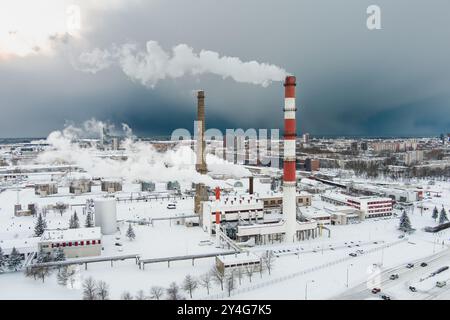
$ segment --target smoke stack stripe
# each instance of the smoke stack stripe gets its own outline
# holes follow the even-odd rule
[[[290,242],[295,241],[296,230],[297,226],[296,217],[296,115],[295,94],[296,78],[293,76],[287,76],[284,84],[285,90],[284,121],[284,147],[283,170],[283,215],[286,225],[286,230],[285,241]]]
[[[216,241],[216,247],[220,247],[220,239],[219,235],[220,229],[220,215],[221,215],[220,211],[217,210],[215,214],[215,223]],[[215,188],[216,207],[217,208],[219,204],[220,200],[220,188],[218,187]]]

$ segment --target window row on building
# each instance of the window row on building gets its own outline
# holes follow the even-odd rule
[[[101,244],[101,240],[99,239],[100,240],[96,240],[78,241],[71,242],[53,243],[51,244],[51,248],[68,247],[76,246],[74,247],[80,246],[84,246]]]

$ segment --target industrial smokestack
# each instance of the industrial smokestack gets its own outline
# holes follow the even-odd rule
[[[253,176],[250,176],[249,179],[249,194],[251,194],[251,196],[254,192],[254,180]]]
[[[295,94],[296,78],[293,76],[287,76],[284,83],[285,91],[284,118],[284,146],[283,179],[283,217],[285,221],[286,227],[285,242],[294,242],[297,228],[296,213],[296,115]]]
[[[204,102],[205,98],[204,90],[197,91],[197,139],[196,146],[197,144],[196,161],[196,171],[201,174],[206,174],[207,170],[205,158],[205,141],[204,137],[205,131],[205,106]],[[206,188],[204,184],[197,184],[194,202],[194,209],[195,213],[199,214],[201,218],[200,220],[202,225],[202,217],[201,202],[208,199]]]

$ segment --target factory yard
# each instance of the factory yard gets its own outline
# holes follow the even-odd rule
[[[272,250],[276,256],[271,274],[255,272],[251,280],[244,274],[240,282],[230,294],[233,299],[370,299],[381,297],[371,293],[372,286],[378,286],[393,299],[446,298],[448,294],[445,288],[427,288],[415,293],[409,291],[406,287],[434,268],[450,264],[448,250],[450,230],[441,231],[436,235],[424,232],[421,228],[434,224],[430,210],[421,211],[417,202],[410,216],[411,222],[416,231],[402,239],[397,229],[399,222],[398,217],[368,219],[359,223],[344,225],[327,225],[331,232],[330,238],[324,229],[322,235],[314,239],[289,244],[278,242],[246,248],[251,253],[261,255],[267,250]],[[0,291],[0,299],[80,299],[82,295],[82,282],[89,277],[106,282],[110,287],[110,298],[119,299],[125,290],[135,295],[141,289],[148,295],[152,286],[168,287],[171,282],[181,283],[187,274],[198,277],[209,271],[214,264],[214,257],[195,260],[173,261],[168,268],[167,262],[148,264],[141,270],[134,260],[115,261],[112,267],[109,261],[89,264],[86,271],[84,265],[76,265],[76,280],[71,287],[58,285],[55,272],[43,282],[24,276],[23,272],[6,272],[0,275],[0,285],[10,289]],[[148,201],[122,201],[117,204],[117,219],[120,232],[102,237],[102,256],[137,254],[143,259],[222,252],[230,251],[228,247],[216,248],[213,238],[203,231],[201,227],[188,227],[173,220],[155,220],[153,224],[134,225],[136,240],[130,240],[125,236],[129,221],[193,214],[193,199],[180,197],[176,202],[176,209],[167,209],[167,205],[174,200],[163,199]],[[15,217],[10,209],[16,201],[16,190],[6,190],[0,194],[0,234],[3,242],[32,236],[35,219],[31,217]],[[91,193],[74,197],[65,194],[61,187],[59,197],[74,206],[63,213],[48,211],[46,217],[49,228],[61,228],[67,226],[70,215],[77,210],[83,223],[85,216],[77,205],[92,197]],[[427,199],[421,203],[429,207],[450,206],[450,183],[442,182],[432,187],[443,190],[443,197]],[[193,294],[193,299],[228,298],[229,293],[214,284],[209,295],[200,286]],[[33,190],[23,189],[19,195],[21,203],[36,202],[41,206],[55,201],[55,197],[40,197],[35,195]],[[429,267],[423,268],[417,265],[411,270],[404,270],[405,264],[416,261],[429,261]],[[131,184],[123,187],[123,192],[116,194],[119,198],[138,188]],[[255,189],[263,193],[265,186],[255,179]],[[386,279],[392,273],[399,273],[400,279],[394,281]],[[382,281],[379,285],[375,282],[378,270]],[[441,252],[442,256],[437,260],[430,259]],[[94,188],[92,193],[98,195],[102,193]],[[355,257],[348,255],[357,252]]]

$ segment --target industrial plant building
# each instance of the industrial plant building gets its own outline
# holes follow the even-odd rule
[[[77,172],[73,172],[67,175],[67,179],[69,180],[69,191],[71,194],[75,194],[77,195],[85,193],[91,192],[92,181],[92,177],[85,173]]]
[[[105,179],[101,181],[101,191],[112,193],[122,191],[122,182],[118,180],[106,179]]]
[[[51,254],[60,248],[64,251],[65,256],[68,258],[75,258],[101,255],[102,245],[100,228],[96,227],[91,228],[63,229],[45,230],[39,242],[39,250],[43,250],[43,252]]]
[[[283,200],[282,193],[276,192],[278,193],[273,193],[259,195],[259,199],[263,201],[264,207],[264,209],[268,209],[281,208],[282,206]],[[312,197],[310,193],[303,191],[299,192],[297,192],[296,197],[296,202],[298,206],[310,206],[311,204]]]
[[[251,195],[244,196],[226,196],[217,201],[206,201],[202,202],[203,206],[202,213],[202,221],[204,230],[210,234],[216,233],[214,226],[216,222],[216,214],[219,213],[220,219],[220,223],[223,224],[231,222],[236,222],[251,221],[255,222],[264,218],[264,208],[263,201]]]
[[[57,194],[58,190],[58,187],[56,182],[42,182],[44,183],[39,183],[35,184],[35,193],[36,195],[45,196],[56,194]]]
[[[342,205],[349,206],[361,211],[363,213],[364,219],[371,218],[390,216],[392,215],[393,204],[393,200],[391,198],[387,198],[372,196],[364,196],[360,197],[350,196],[345,194],[333,192],[328,192],[321,195],[322,201],[330,203],[336,205]]]
[[[246,252],[244,253],[237,253],[234,255],[222,255],[216,257],[216,265],[217,269],[223,273],[228,270],[236,269],[241,268],[245,269],[251,266],[254,267],[261,267],[261,257],[253,253]]]
[[[141,181],[141,191],[146,192],[144,191],[151,192],[155,191],[155,183],[150,181]]]

